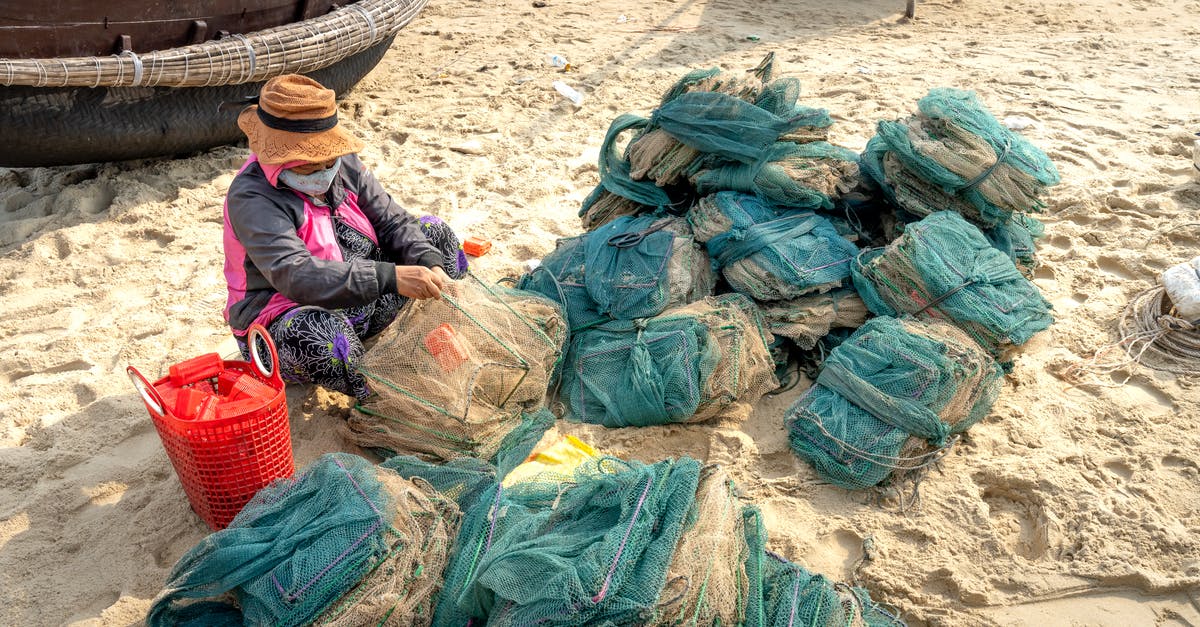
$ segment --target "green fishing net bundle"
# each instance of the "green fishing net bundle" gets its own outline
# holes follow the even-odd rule
[[[351,454],[325,454],[295,478],[277,480],[259,492],[225,529],[210,535],[180,558],[150,610],[146,623],[153,626],[182,625],[193,627],[239,624],[262,626],[327,625],[431,625],[436,598],[460,520],[459,506],[422,480],[408,480]]]
[[[774,367],[767,345],[772,341],[754,304],[740,294],[726,294],[670,310],[656,317],[629,321],[612,321],[574,334],[564,365],[560,395],[566,403],[570,419],[612,427],[639,426],[701,421],[726,414],[736,405],[750,405],[776,386]]]
[[[850,276],[851,264],[859,249],[840,234],[827,218],[814,212],[776,210],[757,197],[736,192],[721,192],[701,199],[689,213],[688,218],[697,239],[703,242],[715,265],[733,288],[760,301],[786,300],[814,292],[823,292],[839,286]]]
[[[847,489],[860,489],[919,475],[919,471],[937,460],[956,436],[987,415],[998,393],[1002,371],[992,357],[963,332],[948,322],[880,317],[871,319],[830,353],[815,384],[788,411],[786,421],[793,451],[813,465],[824,479]]]
[[[522,277],[518,283],[520,289],[535,292],[557,302],[564,308],[572,334],[610,320],[626,320],[656,316],[669,308],[693,302],[711,295],[716,279],[707,255],[694,239],[691,227],[684,218],[658,215],[619,218],[581,236],[559,240],[556,249],[546,256],[539,267]]]
[[[758,195],[776,207],[798,209],[832,208],[834,198],[856,186],[858,179],[858,156],[851,151],[826,143],[827,129],[833,122],[826,111],[797,105],[801,85],[795,79],[773,79],[774,55],[768,55],[759,65],[741,76],[715,69],[691,71],[669,89],[649,119],[627,114],[615,118],[602,145],[599,165],[601,183],[584,202],[580,213],[585,229],[592,229],[617,217],[657,210],[684,211],[695,193],[706,194],[729,189]],[[621,137],[628,132],[635,133],[623,152],[617,148]]]
[[[546,393],[558,370],[569,329],[559,304],[537,294],[486,284],[470,274],[437,299],[411,302],[365,353],[360,369],[375,394],[359,403],[343,427],[343,434],[352,442],[388,455],[403,452],[423,455],[435,460],[471,456],[487,459],[495,456],[506,436],[523,424],[522,417],[544,404]]]
[[[937,212],[906,227],[902,235],[886,247],[862,252],[853,267],[853,283],[871,312],[877,315],[911,315],[924,319],[947,320],[957,325],[981,345],[999,356],[1012,347],[1022,345],[1053,322],[1050,305],[1035,286],[1023,276],[1008,256],[995,249],[979,229],[954,212]]]

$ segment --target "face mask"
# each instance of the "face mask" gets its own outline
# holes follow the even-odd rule
[[[329,168],[308,174],[299,174],[291,170],[284,170],[279,173],[279,180],[288,187],[305,194],[312,196],[316,196],[326,193],[340,169],[340,157]]]

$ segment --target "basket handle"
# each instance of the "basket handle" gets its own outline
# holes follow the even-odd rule
[[[137,369],[132,366],[127,366],[127,373],[128,376],[152,415],[158,417],[163,417],[166,415],[165,410],[165,405],[157,390],[151,385]]]
[[[251,363],[258,375],[266,380],[271,380],[282,387],[283,383],[279,370],[279,362],[276,347],[269,333],[262,325],[255,323],[250,327],[247,337]],[[257,348],[257,342],[260,338],[265,343],[269,350],[271,361],[270,365],[263,364]]]

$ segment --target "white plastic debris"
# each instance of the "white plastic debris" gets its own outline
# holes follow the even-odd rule
[[[572,102],[577,107],[581,106],[583,101],[583,95],[563,82],[561,81],[555,81],[553,84],[554,89],[560,94]]]
[[[1009,130],[1019,131],[1036,126],[1036,121],[1026,116],[1009,116],[1003,119],[1003,123]]]
[[[1179,317],[1189,321],[1200,321],[1200,255],[1188,262],[1180,263],[1166,270],[1161,277],[1166,293],[1175,307],[1176,312]]]

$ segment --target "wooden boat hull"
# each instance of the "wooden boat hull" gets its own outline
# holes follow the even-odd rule
[[[48,166],[181,155],[240,141],[244,138],[236,123],[237,109],[218,111],[219,104],[257,94],[262,82],[204,87],[81,87],[47,88],[19,86],[0,87],[0,167]],[[324,68],[306,74],[342,95],[378,64],[393,39],[389,38],[376,45]]]

